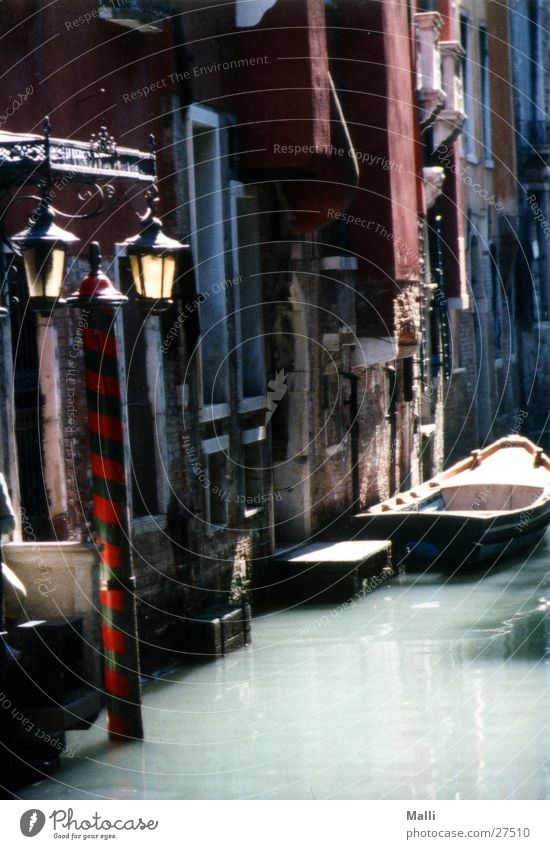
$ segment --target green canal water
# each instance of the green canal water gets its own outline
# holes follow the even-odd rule
[[[260,615],[253,621],[253,644],[217,662],[181,668],[146,686],[144,696],[145,742],[113,745],[106,739],[104,714],[90,731],[68,733],[69,753],[54,776],[20,791],[26,799],[544,799],[550,798],[550,548],[547,538],[536,550],[488,574],[449,579],[435,573],[401,576],[347,606],[313,604]]]

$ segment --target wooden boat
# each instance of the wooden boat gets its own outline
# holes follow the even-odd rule
[[[515,435],[500,439],[486,448],[473,451],[471,455],[430,480],[408,491],[388,499],[353,517],[354,538],[389,538],[392,542],[394,565],[415,560],[433,561],[435,568],[456,570],[462,566],[508,557],[540,540],[550,520],[550,460],[541,449],[524,437]]]

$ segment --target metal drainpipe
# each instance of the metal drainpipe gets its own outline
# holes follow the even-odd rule
[[[360,495],[359,449],[359,432],[358,409],[358,377],[355,373],[347,371],[340,371],[339,375],[350,382],[350,408],[351,422],[349,431],[351,438],[351,457],[352,493],[353,505],[359,507]]]
[[[389,391],[390,398],[388,412],[386,418],[390,426],[390,456],[389,479],[390,495],[395,494],[397,487],[397,405],[396,382],[396,370],[394,366],[386,366],[386,372],[388,377]]]

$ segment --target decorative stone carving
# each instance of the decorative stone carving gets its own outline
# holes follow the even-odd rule
[[[442,19],[437,12],[416,13],[415,20],[417,47],[417,97],[420,108],[420,123],[423,130],[432,124],[438,114],[444,108],[446,97],[442,88],[441,69],[441,60],[439,36],[442,25]]]
[[[427,209],[431,208],[437,199],[441,194],[445,176],[444,168],[439,166],[423,167],[423,178],[425,190],[426,203]]]

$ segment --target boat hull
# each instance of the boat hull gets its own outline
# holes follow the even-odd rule
[[[417,512],[389,512],[381,514],[364,513],[354,516],[354,538],[385,538],[391,540],[394,565],[411,565],[418,561],[431,563],[439,569],[452,571],[477,564],[513,556],[518,552],[536,544],[543,536],[550,521],[550,500],[529,510],[516,511],[487,516],[448,512],[427,513]]]
[[[469,456],[412,489],[392,496],[353,517],[355,538],[388,538],[392,543],[392,558],[395,566],[418,561],[433,563],[435,568],[455,571],[461,568],[489,561],[495,562],[536,544],[542,538],[550,521],[550,459],[542,449],[523,436],[513,434],[475,451]]]

